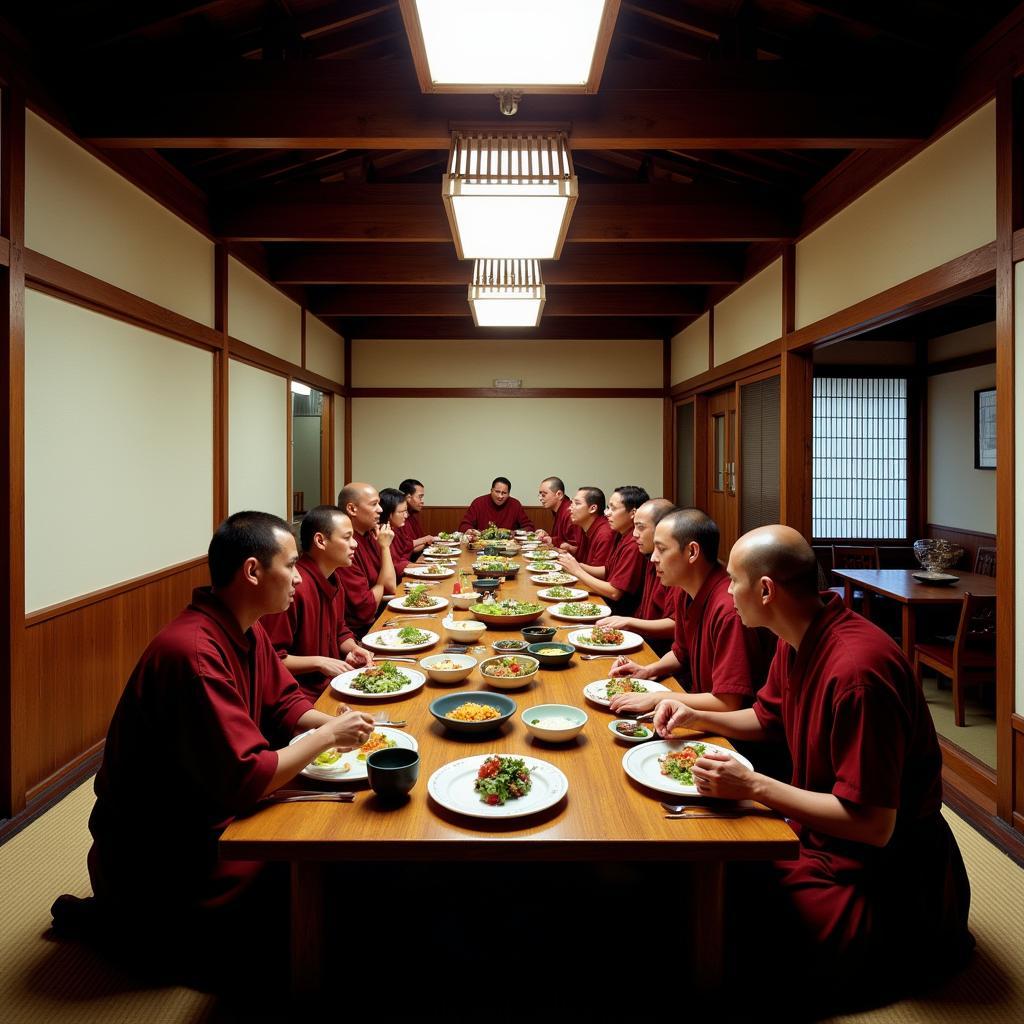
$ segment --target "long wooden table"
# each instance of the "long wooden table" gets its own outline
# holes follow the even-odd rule
[[[854,589],[862,589],[865,593],[866,605],[864,610],[865,616],[870,618],[870,594],[874,593],[891,599],[901,604],[901,646],[906,656],[913,663],[916,634],[916,611],[922,607],[961,605],[965,593],[981,596],[996,596],[996,580],[992,577],[976,573],[956,571],[952,573],[960,578],[956,583],[939,586],[921,583],[912,574],[921,570],[901,569],[864,570],[860,569],[834,569],[832,573],[843,580],[847,607],[851,606]]]
[[[396,807],[382,803],[361,783],[340,786],[364,790],[354,804],[306,803],[271,806],[228,826],[219,844],[225,858],[291,862],[292,887],[292,984],[297,995],[315,994],[321,983],[326,875],[331,863],[367,861],[458,862],[464,860],[562,862],[686,862],[690,870],[680,872],[680,883],[689,889],[701,926],[701,940],[696,947],[695,976],[703,987],[714,989],[722,976],[724,875],[725,862],[781,859],[796,856],[798,845],[793,832],[781,819],[767,814],[705,821],[665,819],[659,800],[669,798],[632,782],[623,771],[622,758],[627,748],[606,729],[612,713],[587,702],[581,691],[587,683],[606,676],[611,661],[580,661],[578,654],[568,668],[542,669],[526,689],[510,692],[519,710],[500,732],[479,737],[446,732],[427,710],[431,699],[446,692],[487,689],[477,668],[463,683],[441,685],[430,682],[419,692],[395,701],[349,701],[372,712],[384,708],[407,722],[407,730],[418,739],[421,760],[420,779],[406,804]],[[527,754],[553,763],[569,777],[568,795],[553,808],[528,818],[498,821],[461,818],[434,804],[427,792],[427,778],[445,763],[471,755],[491,752]],[[533,705],[553,702],[585,707],[590,719],[578,739],[558,746],[531,739],[517,714]],[[505,582],[498,596],[534,600],[537,588],[524,566],[517,579]],[[329,714],[337,713],[340,701],[329,688],[316,704]],[[501,637],[519,636],[518,630],[488,629],[481,639],[488,645]],[[451,596],[453,578],[433,586],[430,593]],[[421,616],[423,627],[442,634],[439,619]],[[656,659],[647,645],[632,657],[645,663]],[[469,611],[456,611],[456,618],[473,618]],[[463,550],[461,562],[468,565],[473,559]],[[423,657],[447,645],[443,639]],[[385,609],[378,622],[395,617]],[[540,621],[555,623],[546,611]]]

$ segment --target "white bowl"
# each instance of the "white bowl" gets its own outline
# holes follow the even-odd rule
[[[449,639],[462,643],[473,643],[478,641],[487,628],[486,624],[478,620],[455,620],[451,618],[446,618],[441,621],[445,634]]]
[[[549,742],[564,742],[574,739],[584,727],[589,717],[583,709],[571,705],[551,704],[543,704],[522,711],[521,718],[528,731],[537,738]],[[547,727],[544,722],[553,719],[567,719],[572,721],[573,725],[560,725],[556,727]]]
[[[480,664],[481,675],[485,683],[490,687],[501,690],[510,690],[523,688],[531,684],[539,669],[539,662],[531,656],[518,652],[502,652],[504,653],[483,660]],[[502,657],[515,657],[524,667],[522,674],[516,676],[502,677],[495,677],[488,674],[485,670]]]
[[[471,656],[463,654],[448,654],[442,653],[429,656],[420,660],[420,667],[424,669],[432,681],[444,683],[451,683],[458,682],[466,678],[477,664],[477,659]],[[443,669],[434,667],[436,663],[445,660],[455,662],[461,666],[457,669]]]
[[[482,593],[471,591],[458,594],[452,594],[450,598],[452,605],[456,608],[466,610],[473,604],[478,603],[482,598]]]

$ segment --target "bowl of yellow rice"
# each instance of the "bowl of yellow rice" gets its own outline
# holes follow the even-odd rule
[[[482,733],[494,731],[502,726],[518,708],[513,699],[502,694],[483,691],[471,691],[444,695],[435,699],[429,706],[430,713],[449,731],[467,733]]]

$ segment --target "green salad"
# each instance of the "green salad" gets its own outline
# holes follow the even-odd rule
[[[393,664],[387,661],[383,661],[373,667],[365,670],[352,680],[349,684],[351,688],[369,694],[380,694],[396,692],[409,685],[410,679],[406,676]]]
[[[410,588],[407,596],[401,603],[403,607],[414,608],[428,608],[433,606],[434,602],[434,598],[427,593],[427,586],[423,584],[419,584]]]
[[[552,571],[558,568],[557,564],[547,561],[535,562],[531,563],[531,568],[536,571]]]
[[[530,772],[522,758],[491,755],[481,765],[473,788],[480,794],[480,801],[492,806],[501,806],[511,799],[518,799],[529,793],[532,786]]]
[[[431,638],[430,634],[415,627],[407,626],[399,629],[397,635],[398,643],[409,645],[429,642]]]
[[[509,539],[512,535],[512,531],[508,529],[500,528],[493,522],[490,522],[486,528],[480,533],[480,537],[485,540]]]
[[[486,614],[501,616],[516,616],[537,613],[543,611],[543,604],[527,602],[520,602],[513,599],[506,599],[501,601],[475,604],[471,606],[470,611]]]
[[[630,677],[622,677],[608,680],[606,691],[607,698],[610,699],[620,694],[629,693],[648,693],[647,688],[640,682]]]
[[[460,539],[460,534],[457,532],[447,532],[443,531],[437,535],[437,541],[444,542],[456,541]]]
[[[595,617],[604,614],[601,606],[591,602],[569,602],[561,604],[560,614],[576,617]]]
[[[574,597],[574,593],[572,589],[561,586],[555,586],[548,589],[547,594],[549,597],[561,600],[571,599]]]
[[[706,745],[702,743],[685,744],[681,749],[667,753],[659,759],[662,774],[672,778],[685,785],[693,785],[692,766],[705,753]]]

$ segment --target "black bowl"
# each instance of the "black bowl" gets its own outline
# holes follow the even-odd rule
[[[549,641],[553,639],[557,631],[555,627],[535,626],[527,626],[520,630],[523,637],[531,644]]]
[[[476,577],[474,581],[473,589],[483,595],[487,593],[494,593],[500,587],[501,581],[490,577],[484,578]]]

